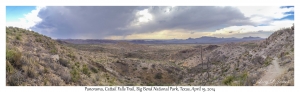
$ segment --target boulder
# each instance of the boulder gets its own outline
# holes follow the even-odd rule
[[[55,54],[57,55],[51,55],[51,59],[56,62],[59,60],[59,55]]]

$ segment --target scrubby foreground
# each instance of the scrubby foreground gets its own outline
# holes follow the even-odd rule
[[[246,86],[275,85],[279,86],[283,85],[294,86],[294,28],[284,28],[275,32],[265,40],[246,42],[219,44],[134,44],[126,42],[121,42],[114,44],[82,45],[68,43],[61,41],[57,41],[45,36],[39,34],[35,32],[13,27],[6,27],[6,86],[22,85],[31,86],[35,85],[44,86],[57,86],[76,85],[85,86],[90,85],[94,86],[103,85],[117,85],[115,86],[129,85],[134,86],[139,85],[143,86],[156,85],[178,85],[182,86],[189,85],[206,85],[217,86],[221,85],[240,86]]]

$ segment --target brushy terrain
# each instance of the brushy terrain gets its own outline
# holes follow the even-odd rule
[[[14,27],[6,27],[6,85],[9,86],[89,86],[120,86],[124,85],[131,86],[151,86],[178,85],[182,86],[189,85],[233,86],[257,86],[261,85],[294,86],[294,28],[283,28],[275,32],[265,40],[245,42],[220,44],[136,44],[125,42],[121,42],[114,44],[94,44],[86,45],[72,44],[51,39],[51,38],[32,31]],[[270,76],[269,76],[271,71],[277,73]]]

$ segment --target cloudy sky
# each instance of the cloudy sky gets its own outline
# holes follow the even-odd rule
[[[120,39],[177,39],[198,38],[202,36],[227,37],[236,37],[238,38],[252,36],[265,38],[278,29],[292,26],[294,19],[294,7],[290,6],[219,6],[143,6],[69,6],[6,6],[6,26],[13,26],[32,30],[55,39]]]

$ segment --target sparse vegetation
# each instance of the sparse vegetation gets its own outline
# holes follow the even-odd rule
[[[162,79],[162,73],[158,73],[155,75],[155,79]]]
[[[223,80],[223,84],[227,85],[231,85],[234,79],[234,77],[232,76],[228,76]]]
[[[16,72],[10,75],[8,75],[7,82],[10,86],[17,86],[23,84],[24,81],[25,83],[25,80],[23,76],[19,70],[18,72]]]
[[[90,77],[91,74],[89,68],[88,69],[87,65],[83,65],[82,72],[86,75]]]
[[[71,76],[71,80],[74,82],[78,82],[80,78],[80,74],[78,69],[77,68],[73,68],[70,72]]]
[[[25,72],[27,76],[31,78],[35,78],[37,75],[36,71],[31,67],[26,67],[25,70],[26,68]]]
[[[6,73],[11,74],[15,72],[15,71],[14,67],[9,63],[11,62],[6,61]]]
[[[38,37],[34,40],[37,42],[43,42],[41,38],[39,37]]]
[[[264,66],[266,66],[270,65],[273,59],[272,58],[268,56],[265,60],[264,62]]]
[[[232,75],[225,77],[223,81],[222,80],[223,84],[230,86],[241,86],[245,85],[246,81],[247,81],[248,73],[249,72],[244,72],[239,75],[237,76],[232,76]]]
[[[21,40],[21,36],[19,35],[17,35],[16,38],[17,40]]]
[[[67,56],[71,58],[73,60],[75,60],[75,56],[72,51],[71,53],[70,51],[70,54],[69,52]]]
[[[43,85],[47,86],[76,85],[96,86],[107,85],[113,86],[120,85],[146,85],[150,86],[167,85],[203,85],[208,86],[212,85],[245,86],[254,85],[260,78],[264,76],[263,71],[275,60],[280,59],[280,67],[285,67],[289,71],[284,71],[282,79],[293,81],[294,75],[294,59],[293,32],[289,29],[282,29],[268,37],[267,41],[257,41],[234,43],[227,43],[215,45],[209,44],[136,44],[125,42],[121,42],[113,44],[73,44],[62,41],[55,41],[48,37],[32,31],[28,31],[20,28],[6,27],[6,85],[10,86],[29,85]],[[58,54],[59,58],[55,59],[51,57]]]
[[[20,52],[16,49],[8,49],[7,47],[6,52],[6,60],[8,60],[12,65],[16,67],[20,67],[22,65],[20,59],[21,61],[22,53]]]
[[[70,65],[69,61],[65,60],[67,59],[59,58],[59,63],[65,67],[70,67],[70,66],[69,63]]]
[[[98,69],[95,67],[91,67],[91,71],[94,73],[98,73]]]

